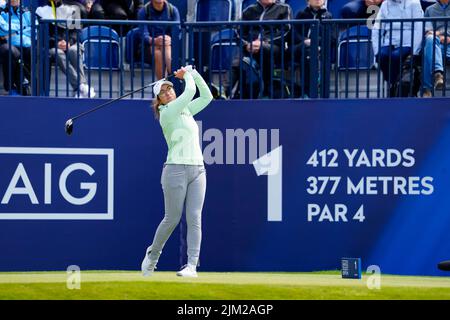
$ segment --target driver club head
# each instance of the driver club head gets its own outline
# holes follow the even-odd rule
[[[450,260],[446,260],[448,261],[443,261],[438,264],[438,269],[439,269],[443,271],[450,271]]]
[[[70,119],[66,121],[65,126],[65,130],[67,135],[71,135],[73,131],[73,121],[74,120]]]

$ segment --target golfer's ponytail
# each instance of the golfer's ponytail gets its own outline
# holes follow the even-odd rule
[[[161,100],[160,102],[159,97],[157,97],[153,100],[152,104],[152,108],[154,113],[155,119],[157,119],[159,121],[160,116],[159,107],[161,104]]]

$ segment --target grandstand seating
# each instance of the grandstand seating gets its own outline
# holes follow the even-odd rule
[[[337,96],[341,97],[350,92],[349,97],[355,92],[353,85],[359,81],[358,71],[362,70],[367,75],[377,71],[371,43],[370,31],[365,26],[351,27],[347,30],[342,28],[348,25],[341,22],[332,24],[333,33],[340,31],[337,44],[328,48],[330,59],[324,60],[321,53],[319,63],[321,70],[326,70],[330,83],[321,82],[321,86],[330,86],[330,97],[335,92],[339,91]],[[80,32],[80,40],[85,45],[84,58],[85,66],[90,69],[118,70],[113,76],[118,82],[122,76],[128,77],[128,64],[125,71],[121,69],[122,60],[129,64],[133,61],[133,67],[142,67],[146,74],[153,72],[147,58],[142,62],[137,45],[140,39],[138,28],[130,30],[125,37],[121,37],[112,29],[105,26],[92,26],[84,29]],[[239,45],[234,33],[229,30],[230,26],[221,25],[212,27],[198,25],[189,29],[188,33],[192,38],[192,42],[186,38],[184,44],[190,43],[195,45],[191,48],[184,48],[186,55],[181,56],[181,50],[173,56],[184,62],[186,57],[190,63],[194,63],[201,68],[208,81],[216,84],[220,81],[222,85],[230,73],[232,58],[239,54]],[[240,19],[239,12],[257,0],[198,0],[194,1],[170,0],[179,9],[182,22],[186,20],[187,6],[191,3],[195,3],[195,7],[190,7],[195,15],[195,20],[199,22],[208,21],[232,21]],[[350,0],[326,0],[327,7],[335,19],[339,19],[342,6]],[[290,63],[285,59],[284,72],[275,60],[274,81],[281,81],[278,75],[286,75],[292,71]],[[294,16],[307,5],[304,0],[280,0],[292,6]],[[420,0],[424,9],[435,1],[433,0]],[[371,81],[369,90],[371,94],[380,88],[375,88],[378,84],[373,85]],[[340,77],[344,73],[349,80],[344,85]],[[294,71],[303,72],[294,60]],[[29,5],[31,0],[22,0],[23,6]],[[136,80],[139,86],[139,79],[134,79],[131,73],[131,83]],[[41,5],[40,1],[33,1],[33,5]],[[103,74],[99,74],[99,78],[104,83]],[[126,85],[121,85],[121,90],[127,90]],[[356,92],[362,88],[356,86]],[[324,81],[322,74],[320,81]],[[282,81],[287,81],[285,76]],[[328,60],[329,64],[323,63]]]
[[[197,0],[195,7],[195,21],[231,21],[234,17],[234,1],[230,0]]]
[[[86,68],[97,69],[109,69],[109,68],[117,70],[120,68],[121,59],[120,38],[116,31],[111,28],[104,26],[89,26],[82,29],[80,36],[80,41],[84,46],[84,61]]]
[[[370,30],[366,26],[354,26],[341,32],[338,43],[338,63],[337,67],[340,69],[369,69],[375,65],[375,59],[372,47]]]
[[[125,62],[129,64],[133,64],[133,66],[140,66],[149,68],[149,66],[146,62],[146,58],[144,54],[144,65],[142,65],[142,58],[139,50],[141,39],[141,33],[139,27],[137,27],[132,29],[128,32],[126,36],[125,47]]]
[[[232,21],[235,17],[235,8],[234,1],[230,0],[196,0],[195,7],[195,19],[197,22],[210,21]],[[210,59],[213,58],[211,53],[213,44],[212,39],[218,32],[219,28],[198,28],[194,34],[193,63],[203,70],[209,69],[210,65]],[[228,50],[229,46],[223,46],[222,50]],[[216,55],[217,51],[217,47],[213,50]]]
[[[211,43],[211,52],[212,58],[210,67],[212,72],[223,72],[230,69],[232,60],[235,56],[239,54],[239,47],[236,41],[234,30],[230,29],[226,29],[212,36]]]

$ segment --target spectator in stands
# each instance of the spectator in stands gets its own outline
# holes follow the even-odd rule
[[[370,6],[380,6],[383,0],[352,0],[342,7],[341,12],[341,17],[344,19],[366,19],[375,13],[371,10],[367,11]]]
[[[158,26],[140,25],[141,36],[144,38],[145,53],[146,61],[150,63],[152,62],[150,57],[154,57],[155,69],[156,76],[158,80],[164,78],[166,75],[171,73],[171,29],[163,26]],[[161,21],[180,21],[180,16],[177,8],[166,0],[151,0],[138,12],[138,20]],[[140,46],[141,41],[139,41]]]
[[[309,85],[310,77],[310,63],[309,61],[311,53],[310,24],[296,24],[294,27],[294,32],[295,44],[293,50],[293,58],[295,63],[303,65],[304,69],[303,71],[304,77],[304,93],[308,96],[310,96]],[[307,7],[302,11],[298,12],[295,18],[297,20],[310,20],[316,19],[320,20],[328,19],[332,19],[332,15],[325,6],[324,0],[307,0]],[[319,46],[321,41],[319,38]],[[332,41],[336,41],[333,38]]]
[[[242,26],[242,37],[241,41],[243,46],[244,55],[251,56],[259,65],[261,71],[264,89],[261,96],[270,96],[270,82],[273,75],[273,68],[281,59],[281,55],[286,52],[287,34],[291,28],[289,24],[273,25],[252,26]],[[258,0],[256,3],[249,6],[242,12],[242,21],[275,20],[292,20],[292,11],[289,5],[283,3],[279,3],[274,0]],[[285,41],[282,43],[283,36]],[[236,79],[235,74],[232,78]],[[234,62],[234,70],[236,66]]]
[[[105,16],[107,19],[118,20],[136,20],[139,11],[144,5],[144,0],[98,0],[102,6],[105,12]]]
[[[79,8],[80,12],[80,18],[83,19],[104,19],[105,17],[105,13],[102,6],[101,5],[99,0],[63,0],[63,4],[71,5],[75,5]]]
[[[450,23],[440,20],[432,22],[427,22],[425,28],[426,34],[424,51],[423,82],[424,89],[423,93],[423,97],[432,97],[432,87],[438,90],[442,89],[444,85],[443,66],[443,58],[450,58]],[[433,18],[440,17],[450,17],[450,11],[449,0],[440,0],[426,9],[424,16]],[[433,64],[433,56],[434,58],[434,67]]]
[[[31,60],[31,17],[30,12],[20,8],[20,0],[11,0],[9,4],[1,9],[0,18],[0,63],[3,67],[3,71],[4,89],[12,94],[20,93],[23,95],[29,95],[30,72]],[[11,75],[12,84],[10,82],[10,71]],[[9,68],[11,64],[11,72]]]
[[[74,28],[67,29],[67,25],[57,23],[56,28],[50,25],[49,32],[49,51],[51,60],[56,60],[59,67],[67,76],[74,91],[74,97],[78,93],[80,97],[95,97],[95,92],[93,88],[88,85],[86,80],[82,58],[84,50],[83,45],[77,42],[77,34],[78,30]],[[47,5],[36,8],[36,15],[41,19],[49,19],[68,20],[73,18],[75,10],[74,6],[62,4],[62,0],[49,0]]]
[[[409,22],[391,22],[381,22],[378,20],[387,19],[400,19],[423,18],[423,11],[419,0],[385,0],[382,4],[376,18],[376,22],[372,31],[372,44],[375,56],[379,62],[385,80],[388,81],[390,88],[390,96],[397,96],[399,86],[409,81],[412,71],[407,68],[411,65],[406,61],[410,61],[419,55],[421,49],[422,35],[422,22],[417,22],[413,23]],[[402,80],[400,83],[400,68],[402,68]]]
[[[136,20],[139,11],[144,5],[144,0],[97,0],[103,9],[104,11],[105,19],[110,20]],[[126,35],[126,33],[134,26],[126,24],[120,25],[112,25],[112,28],[116,30],[120,36]]]

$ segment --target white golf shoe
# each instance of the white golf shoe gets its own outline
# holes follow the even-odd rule
[[[151,276],[156,268],[155,264],[152,264],[149,257],[152,250],[152,245],[150,245],[147,249],[143,260],[141,266],[142,275],[146,277],[149,276]]]
[[[184,268],[176,273],[178,275],[176,276],[187,277],[198,277],[196,270],[196,266],[188,264],[184,266]]]

